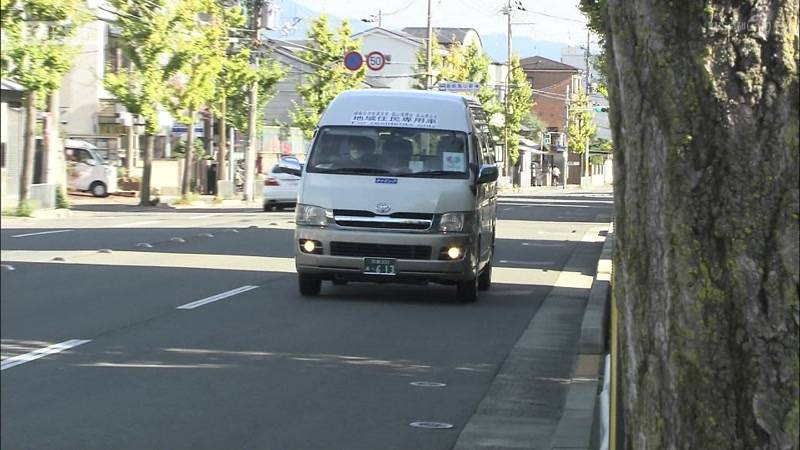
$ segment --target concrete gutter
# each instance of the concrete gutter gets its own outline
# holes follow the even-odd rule
[[[581,328],[576,365],[564,410],[551,444],[551,449],[597,449],[600,445],[600,435],[608,435],[602,431],[599,391],[602,386],[602,376],[605,363],[605,356],[608,352],[609,315],[610,311],[612,261],[614,241],[613,222],[609,228],[597,267]]]

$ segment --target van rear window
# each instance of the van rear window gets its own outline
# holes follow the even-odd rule
[[[325,127],[320,130],[310,154],[307,172],[367,175],[389,175],[399,177],[441,178],[468,178],[469,156],[466,133],[454,131],[408,128],[382,127]]]

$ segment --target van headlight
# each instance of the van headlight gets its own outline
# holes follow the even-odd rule
[[[323,226],[327,226],[329,217],[333,217],[332,211],[316,206],[298,204],[296,208],[296,225]]]
[[[463,212],[452,212],[443,214],[439,222],[439,231],[446,232],[460,232],[463,230],[465,221],[464,214]]]

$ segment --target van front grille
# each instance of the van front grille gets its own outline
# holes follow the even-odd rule
[[[339,226],[390,229],[413,230],[426,230],[430,228],[433,222],[433,214],[399,212],[387,215],[377,215],[369,211],[357,210],[334,210],[334,220]]]
[[[330,247],[331,255],[335,256],[358,257],[381,257],[398,259],[421,260],[430,260],[432,251],[430,246],[393,245],[383,244],[356,243],[346,242],[331,242]]]

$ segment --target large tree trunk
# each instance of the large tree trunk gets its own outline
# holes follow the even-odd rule
[[[150,206],[151,186],[152,163],[154,151],[154,144],[155,136],[148,132],[146,135],[146,143],[144,155],[144,163],[140,193],[140,206]]]
[[[617,247],[615,253],[614,295],[621,314],[625,447],[637,449],[798,448],[798,95],[798,0],[749,2],[711,1],[608,0],[607,42],[611,120],[615,146],[614,162]]]
[[[193,165],[192,167],[194,148],[194,137],[195,135],[194,128],[195,111],[189,111],[189,121],[185,155],[184,166],[184,174],[181,193],[184,197],[188,195],[191,190],[191,185],[193,177]]]
[[[30,187],[33,182],[34,162],[36,139],[36,117],[37,113],[36,104],[36,92],[33,90],[29,90],[26,97],[26,119],[24,135],[24,141],[20,182],[19,199],[18,203],[20,208],[28,202],[30,194]]]

